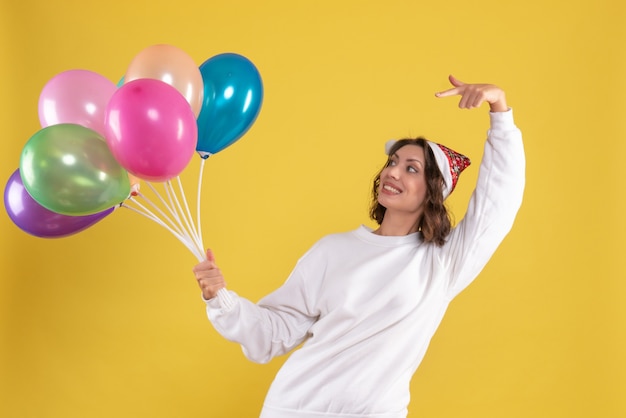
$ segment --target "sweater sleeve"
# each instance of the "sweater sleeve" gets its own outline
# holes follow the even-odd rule
[[[449,270],[448,298],[452,299],[473,281],[486,264],[510,230],[521,204],[525,183],[525,159],[521,131],[515,126],[511,108],[506,112],[490,112],[490,126],[479,171],[476,187],[471,197],[465,216],[453,230],[441,250],[441,261]]]
[[[291,350],[304,341],[311,326],[317,319],[318,313],[313,312],[307,291],[303,265],[310,251],[300,259],[285,284],[255,304],[231,291],[223,289],[219,292],[217,297],[210,300],[205,300],[207,315],[216,330],[225,338],[241,345],[245,356],[252,361],[259,363],[266,363],[276,356],[284,354]]]

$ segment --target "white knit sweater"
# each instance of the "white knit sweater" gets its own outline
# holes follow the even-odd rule
[[[410,396],[409,384],[451,300],[479,274],[510,229],[521,204],[525,180],[525,160],[520,131],[514,126],[512,110],[500,113],[490,113],[491,124],[479,173],[478,181],[465,216],[453,230],[442,247],[421,242],[416,234],[404,236],[378,236],[363,226],[353,231],[324,237],[302,256],[284,285],[255,304],[231,291],[221,291],[218,297],[207,301],[207,313],[216,330],[229,340],[239,343],[250,360],[263,363],[304,343],[300,348],[292,353],[277,375],[267,395],[261,418],[303,418],[340,417],[405,418]]]

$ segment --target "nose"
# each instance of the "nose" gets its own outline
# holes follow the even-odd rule
[[[398,165],[395,165],[387,167],[388,170],[387,175],[392,178],[396,180],[399,179],[399,173],[400,173]]]

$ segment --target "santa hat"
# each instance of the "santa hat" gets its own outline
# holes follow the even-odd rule
[[[430,141],[426,141],[434,155],[439,169],[443,176],[444,180],[443,197],[446,198],[450,195],[456,186],[459,177],[462,171],[472,163],[469,158],[443,145]],[[389,140],[385,145],[386,154],[388,155],[396,140]]]

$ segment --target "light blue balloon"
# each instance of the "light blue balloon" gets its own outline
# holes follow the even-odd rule
[[[223,53],[210,58],[199,67],[203,79],[204,87],[203,104],[197,120],[198,130],[198,139],[196,151],[204,158],[216,153],[231,145],[245,134],[257,118],[260,110],[263,98],[263,86],[259,72],[252,62],[245,57],[232,53]]]

